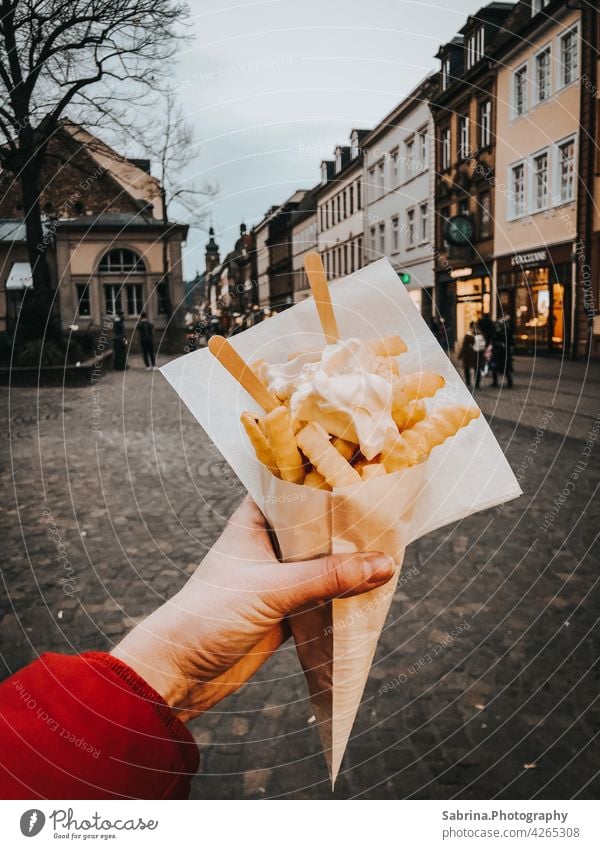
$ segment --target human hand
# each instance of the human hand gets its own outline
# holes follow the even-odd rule
[[[183,588],[129,633],[111,652],[145,679],[185,721],[210,708],[242,686],[290,635],[284,617],[304,606],[337,597],[357,595],[385,584],[394,574],[394,560],[383,554],[330,555],[310,561],[281,564],[275,557],[262,514],[248,496],[233,515],[223,533]]]

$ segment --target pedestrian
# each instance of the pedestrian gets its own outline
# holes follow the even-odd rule
[[[463,366],[465,382],[469,389],[472,389],[471,378],[471,372],[474,372],[474,389],[480,389],[481,364],[485,347],[485,340],[483,336],[479,331],[475,322],[471,322],[469,326],[469,332],[464,336],[459,354],[459,358],[462,362]]]
[[[494,332],[494,323],[489,314],[490,313],[484,313],[477,323],[479,330],[485,339],[486,347],[491,344],[492,337]]]
[[[288,638],[287,616],[340,596],[354,596],[386,584],[395,573],[393,559],[378,553],[334,554],[281,567],[272,548],[268,528],[257,506],[248,497],[230,520],[222,536],[183,588],[130,632],[111,652],[87,651],[76,656],[47,652],[0,683],[0,799],[165,799],[186,797],[200,761],[195,741],[184,724],[200,716],[241,687]],[[248,573],[252,574],[252,593],[249,589]]]
[[[127,339],[125,333],[125,328],[124,315],[123,311],[119,308],[113,322],[113,347],[114,357],[113,366],[115,371],[125,371],[127,367]]]
[[[152,323],[148,320],[146,312],[144,310],[141,314],[137,329],[139,333],[142,352],[146,369],[149,370],[156,368],[155,361],[155,357],[153,333],[154,327]]]
[[[493,386],[498,386],[498,375],[502,375],[506,379],[508,388],[513,388],[513,370],[511,344],[512,340],[512,334],[510,325],[506,322],[501,320],[496,322],[494,333],[492,339],[492,370]]]

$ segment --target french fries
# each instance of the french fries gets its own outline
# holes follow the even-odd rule
[[[428,457],[433,448],[441,444],[454,435],[463,427],[467,426],[471,421],[479,416],[479,410],[475,408],[467,408],[459,406],[451,406],[440,410],[423,419],[411,428],[396,436],[390,435],[381,456],[382,461],[389,473],[424,462]]]
[[[269,468],[272,474],[278,474],[278,467],[276,459],[268,439],[254,416],[248,412],[244,412],[241,416],[241,421],[254,448],[259,461]]]
[[[298,444],[304,454],[332,488],[337,487],[349,486],[360,482],[360,475],[329,441],[329,435],[320,425],[310,422],[297,435]]]
[[[304,464],[297,445],[288,410],[285,406],[280,406],[268,413],[264,419],[265,433],[271,446],[277,467],[283,480],[302,485],[305,475]]]

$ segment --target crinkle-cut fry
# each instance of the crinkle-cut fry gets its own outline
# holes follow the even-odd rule
[[[275,457],[270,444],[255,416],[248,412],[242,412],[240,419],[253,446],[258,460],[266,466],[274,475],[279,476],[279,471]]]
[[[386,442],[381,458],[388,472],[393,472],[405,467],[417,465],[427,459],[433,448],[443,443],[481,414],[478,408],[468,408],[460,406],[450,406],[433,413],[407,430],[397,436],[390,436]]]
[[[359,483],[361,479],[359,474],[329,441],[329,434],[319,425],[311,421],[300,432],[297,436],[297,441],[302,451],[331,487],[342,487]]]
[[[387,474],[386,466],[382,463],[368,463],[363,466],[362,471],[362,479],[367,480],[371,478],[382,476]]]
[[[357,444],[339,437],[334,437],[331,441],[331,443],[344,458],[346,460],[350,462],[358,450],[358,446]]]
[[[315,469],[311,469],[306,475],[303,485],[319,489],[330,490],[330,487],[327,483],[324,477]]]
[[[283,480],[302,485],[305,475],[303,461],[300,454],[292,426],[288,410],[284,405],[276,408],[266,415],[263,420],[265,432],[272,449],[278,469]]]
[[[397,426],[400,431],[413,427],[418,422],[424,419],[427,413],[426,407],[424,401],[420,400],[409,401],[405,407],[397,408],[392,410],[392,416]]]
[[[407,347],[403,339],[399,336],[388,336],[386,337],[378,337],[368,341],[368,345],[376,355],[384,357],[394,357],[407,351]]]
[[[429,372],[420,372],[402,376],[396,376],[392,378],[393,402],[393,410],[405,407],[411,401],[433,396],[439,390],[445,385],[445,380],[441,375]]]

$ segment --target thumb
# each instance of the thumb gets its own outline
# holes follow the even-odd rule
[[[313,560],[273,566],[275,585],[269,594],[271,603],[284,615],[308,604],[340,597],[348,597],[360,594],[381,586],[391,579],[396,568],[392,557],[376,552],[339,555],[329,555]]]

